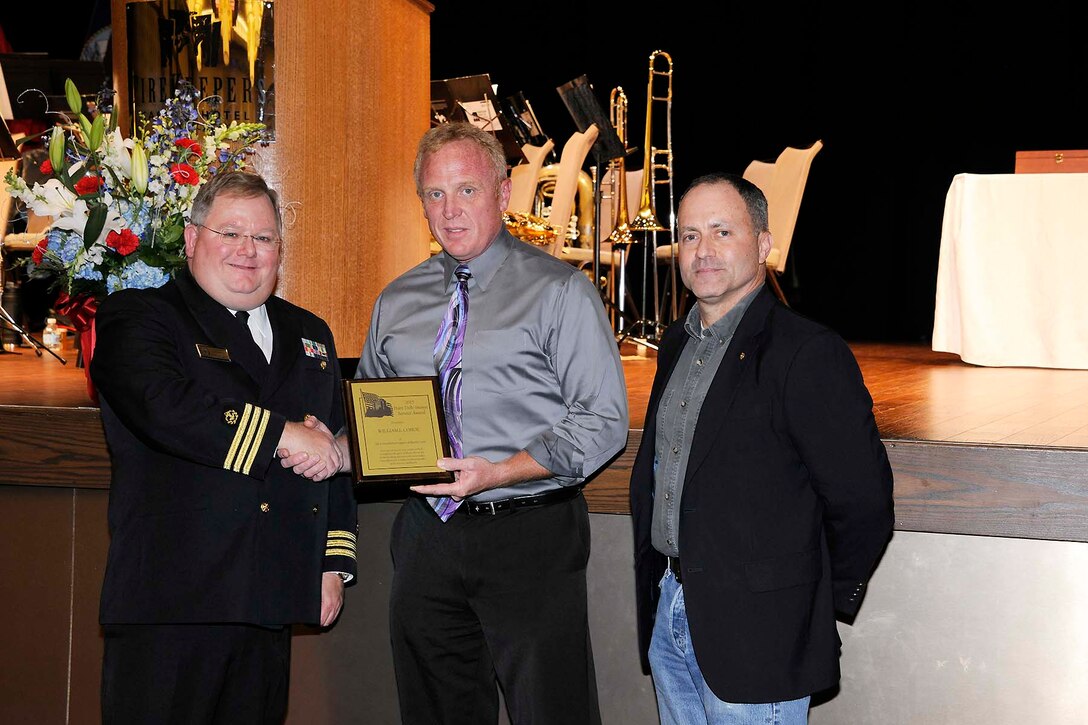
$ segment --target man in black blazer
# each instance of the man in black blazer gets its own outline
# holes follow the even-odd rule
[[[764,284],[766,258],[771,248],[766,199],[759,189],[739,176],[718,174],[698,178],[681,199],[678,217],[678,255],[682,279],[698,301],[689,315],[665,331],[631,483],[640,651],[644,667],[652,671],[662,723],[687,723],[806,722],[810,695],[835,685],[839,678],[836,612],[851,618],[859,607],[866,583],[890,536],[893,523],[891,470],[872,415],[872,402],[851,351],[838,335],[783,306]]]
[[[197,194],[185,235],[188,267],[160,289],[123,289],[106,298],[96,316],[97,344],[91,367],[113,466],[109,505],[110,546],[99,614],[105,637],[101,708],[105,723],[280,723],[286,714],[291,623],[331,625],[341,609],[344,582],[355,575],[356,507],[349,479],[332,476],[342,463],[336,442],[313,418],[335,431],[343,425],[341,381],[332,333],[317,316],[273,296],[280,256],[281,225],[276,196],[258,175],[230,172],[213,178]]]

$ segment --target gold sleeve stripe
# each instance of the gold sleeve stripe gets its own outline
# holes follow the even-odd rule
[[[327,548],[325,554],[327,556],[344,556],[352,559],[356,558],[354,550],[349,549],[331,548]]]
[[[330,538],[327,543],[327,547],[338,547],[350,549],[353,551],[356,550],[356,546],[353,542],[349,542],[345,540],[339,539]]]
[[[351,541],[356,541],[356,534],[349,531],[343,530],[331,530],[327,532],[329,538],[343,538],[348,539]]]
[[[247,403],[224,462],[225,469],[248,475],[258,451],[270,418],[269,411]]]
[[[253,405],[254,414],[251,418],[246,430],[245,435],[232,467],[232,470],[248,475],[248,467],[244,467],[244,462],[250,453],[250,449],[254,442],[254,435],[260,421],[263,410]]]
[[[243,473],[248,475],[254,462],[257,453],[264,436],[270,416],[269,411],[262,409],[257,429],[250,447],[249,454],[246,459],[245,465]]]

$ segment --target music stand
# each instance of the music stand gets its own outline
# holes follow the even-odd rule
[[[501,143],[508,161],[521,161],[523,154],[512,129],[505,123],[488,74],[481,74],[441,80],[431,80],[431,93],[432,123],[436,125],[452,121],[467,122],[494,135]]]
[[[501,114],[511,128],[519,144],[523,146],[527,144],[537,146],[543,146],[549,138],[543,131],[530,103],[521,90],[511,95],[501,99],[499,109]]]
[[[587,77],[583,75],[557,88],[559,95],[580,132],[584,133],[590,125],[597,124],[598,136],[592,150],[597,161],[598,169],[605,168],[614,160],[624,158],[628,152],[613,126],[610,118],[597,98]],[[619,305],[608,299],[607,304],[616,307],[622,325],[624,316],[623,303],[626,292],[625,278],[626,250],[621,248],[620,280],[617,293]],[[600,277],[601,242],[598,228],[593,229],[594,245],[593,278],[596,284]],[[603,173],[598,173],[594,181],[596,220],[600,224]],[[628,336],[625,331],[620,339]]]

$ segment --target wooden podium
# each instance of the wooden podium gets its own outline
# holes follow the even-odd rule
[[[276,141],[259,152],[252,165],[276,188],[285,207],[285,240],[278,295],[317,314],[330,324],[341,356],[359,355],[375,297],[388,282],[429,255],[429,235],[414,188],[412,169],[417,142],[430,125],[430,4],[421,0],[385,0],[363,3],[346,0],[279,0],[274,3]],[[126,6],[130,0],[112,0],[114,85],[118,92],[118,108],[125,110],[118,127],[129,129]]]

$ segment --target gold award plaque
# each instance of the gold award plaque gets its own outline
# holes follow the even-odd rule
[[[344,395],[354,476],[357,483],[419,482],[454,482],[454,474],[436,467],[436,459],[450,455],[439,383],[437,376],[377,379],[357,379],[344,381]]]

